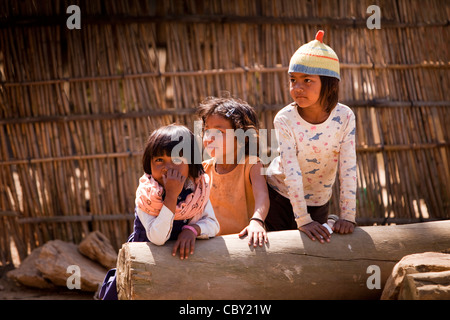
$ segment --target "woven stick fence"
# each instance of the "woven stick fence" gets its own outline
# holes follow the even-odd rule
[[[288,90],[287,66],[292,53],[302,44],[312,39],[319,28],[325,29],[325,42],[335,50],[341,61],[340,101],[352,107],[357,119],[358,187],[358,221],[362,224],[385,223],[403,223],[450,218],[449,208],[450,104],[448,1],[375,1],[381,8],[381,30],[366,28],[367,8],[374,1],[259,1],[255,0],[189,1],[136,1],[114,0],[34,2],[30,1],[0,3],[0,135],[0,265],[11,264],[13,248],[22,260],[33,248],[55,238],[78,243],[91,230],[101,230],[118,249],[132,230],[135,190],[142,171],[140,161],[143,146],[149,133],[160,126],[175,122],[182,123],[193,129],[195,108],[206,96],[219,95],[224,91],[248,101],[258,111],[263,129],[272,129],[275,113],[291,101]],[[81,30],[66,29],[66,8],[74,3],[81,8]],[[332,210],[337,212],[337,195],[335,191]]]

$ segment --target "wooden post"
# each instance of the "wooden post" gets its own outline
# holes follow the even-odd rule
[[[171,255],[173,241],[163,246],[156,246],[150,243],[125,243],[119,253],[117,268],[117,286],[120,299],[298,299],[378,299],[381,295],[383,287],[395,264],[404,256],[409,254],[430,251],[438,251],[450,248],[450,220],[403,225],[357,227],[352,235],[333,234],[330,243],[321,244],[316,241],[312,241],[304,234],[296,230],[273,232],[269,232],[269,242],[266,246],[257,248],[249,247],[246,239],[240,239],[236,234],[217,237],[209,240],[197,240],[195,253],[185,261]]]

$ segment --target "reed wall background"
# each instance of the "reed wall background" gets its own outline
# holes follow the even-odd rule
[[[357,220],[361,224],[406,223],[437,219],[449,219],[450,93],[449,2],[445,0],[422,1],[416,0],[353,1],[349,0],[273,1],[269,0],[159,1],[144,0],[40,1],[0,1],[0,265],[11,264],[11,242],[22,260],[33,249],[52,239],[79,242],[89,231],[98,230],[105,234],[118,250],[132,230],[135,190],[142,171],[140,165],[143,145],[149,133],[160,126],[179,121],[193,129],[195,107],[206,97],[226,91],[249,102],[258,112],[263,128],[271,129],[275,113],[289,102],[287,69],[290,57],[300,45],[313,39],[318,28],[326,30],[324,41],[336,51],[341,61],[341,77],[340,100],[352,107],[357,119],[358,186]],[[81,8],[81,30],[68,30],[66,8],[74,3]],[[381,10],[381,30],[366,28],[367,6],[377,4]]]

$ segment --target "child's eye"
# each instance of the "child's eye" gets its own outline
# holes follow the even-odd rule
[[[295,82],[295,79],[294,78],[290,78],[290,82],[293,83]]]
[[[303,81],[306,83],[311,83],[312,81],[312,80],[307,78]]]

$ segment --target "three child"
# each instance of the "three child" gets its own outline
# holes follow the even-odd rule
[[[149,139],[143,158],[144,174],[141,178],[136,195],[136,226],[132,239],[144,239],[160,245],[171,239],[177,239],[172,254],[179,250],[182,259],[192,252],[196,237],[208,238],[217,235],[237,233],[241,236],[248,235],[250,245],[261,246],[268,240],[266,231],[298,229],[306,233],[312,240],[330,241],[330,232],[323,225],[327,220],[332,189],[338,170],[340,179],[340,217],[333,227],[335,233],[352,233],[355,225],[356,190],[355,117],[350,108],[338,102],[339,82],[339,60],[335,52],[323,42],[323,31],[319,31],[314,40],[300,47],[291,58],[289,69],[290,93],[294,101],[282,109],[275,117],[274,123],[279,143],[279,156],[272,161],[267,170],[267,177],[262,174],[263,165],[258,157],[258,140],[258,120],[255,111],[244,101],[233,98],[208,98],[199,107],[198,114],[203,124],[203,146],[211,159],[204,161],[203,166],[183,157],[172,157],[171,153],[175,145],[179,143],[178,136],[189,136],[192,149],[195,141],[191,132],[185,127],[173,125],[156,130]]]
[[[356,192],[355,116],[350,108],[338,102],[339,84],[339,60],[333,49],[323,43],[323,31],[319,31],[314,40],[300,47],[292,56],[289,67],[290,93],[294,102],[283,108],[275,117],[274,123],[279,143],[279,154],[268,167],[267,177],[261,174],[263,165],[258,157],[258,147],[252,149],[253,145],[258,145],[258,120],[255,111],[244,101],[232,98],[208,98],[200,105],[198,113],[204,125],[203,145],[211,159],[204,161],[203,165],[193,163],[192,159],[170,157],[174,146],[179,143],[178,135],[189,137],[193,148],[195,140],[191,132],[185,127],[172,125],[159,129],[151,135],[142,160],[145,174],[141,177],[136,196],[136,226],[132,239],[145,239],[160,245],[171,239],[177,239],[173,251],[173,255],[179,249],[181,258],[187,258],[189,252],[193,252],[195,238],[235,233],[241,236],[248,234],[249,244],[261,245],[268,240],[266,231],[299,229],[307,234],[312,240],[329,241],[331,233],[323,225],[327,220],[332,189],[338,170],[340,181],[340,218],[332,228],[335,233],[352,233],[355,225]],[[240,130],[243,135],[235,134]]]
[[[290,95],[294,101],[278,112],[274,120],[280,155],[272,161],[266,171],[267,177],[262,174],[263,165],[258,157],[258,120],[255,111],[244,101],[233,98],[208,98],[200,106],[198,112],[203,124],[203,145],[206,152],[211,158],[200,164],[193,161],[197,152],[194,135],[185,126],[169,125],[154,131],[147,142],[142,160],[144,172],[137,187],[134,230],[128,241],[149,241],[160,246],[168,240],[176,240],[171,254],[175,256],[178,250],[181,259],[187,259],[194,251],[196,238],[206,239],[219,235],[238,233],[239,237],[248,235],[248,245],[261,246],[268,241],[267,231],[298,229],[306,234],[310,239],[330,242],[330,230],[322,225],[327,221],[332,188],[338,171],[340,182],[340,215],[331,231],[344,234],[353,232],[355,226],[356,204],[356,176],[355,117],[350,108],[338,102],[340,74],[339,69],[339,60],[333,49],[323,43],[324,32],[320,29],[314,40],[300,47],[291,58],[289,67]],[[102,298],[118,298],[115,289],[115,272],[105,278]],[[190,150],[185,156],[180,150]]]

